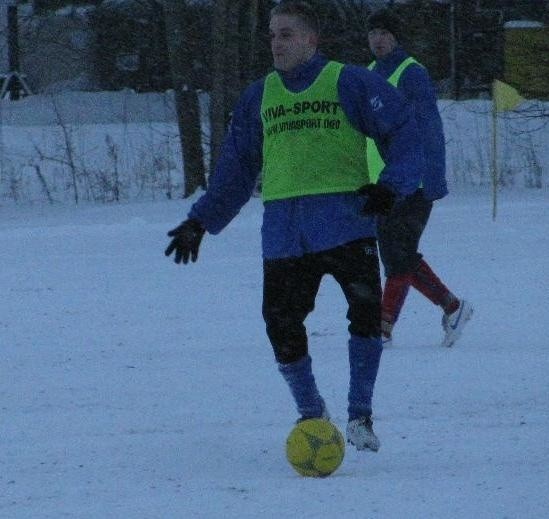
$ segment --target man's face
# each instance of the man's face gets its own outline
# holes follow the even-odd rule
[[[275,15],[271,18],[270,27],[271,49],[275,68],[282,71],[289,71],[310,59],[316,50],[317,42],[317,37],[315,33],[303,26],[298,17],[286,15]]]
[[[374,29],[368,32],[368,40],[370,49],[376,58],[383,58],[392,52],[397,47],[397,41],[391,32],[384,29],[377,28],[379,29]]]

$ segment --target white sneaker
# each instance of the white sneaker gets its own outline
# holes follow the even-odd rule
[[[360,418],[349,421],[347,425],[346,432],[347,442],[355,446],[357,450],[361,451],[364,450],[370,450],[376,452],[380,449],[380,442],[373,430],[372,425],[372,421],[370,417],[362,417]]]
[[[473,308],[471,304],[465,300],[461,300],[457,310],[450,314],[443,314],[442,323],[445,335],[441,344],[445,347],[450,347],[458,340],[462,333],[464,327],[473,315]]]

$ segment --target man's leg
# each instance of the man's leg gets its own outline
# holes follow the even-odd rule
[[[289,387],[301,418],[320,417],[326,415],[324,403],[318,391],[311,365],[311,358],[308,353],[307,337],[304,322],[306,317],[314,309],[314,303],[322,275],[316,271],[313,263],[306,258],[292,258],[276,260],[264,260],[263,314],[266,325],[267,334],[272,345],[279,370]]]
[[[411,277],[411,285],[415,288],[433,303],[441,307],[446,314],[450,314],[456,311],[459,306],[459,300],[447,287],[432,270],[430,266],[422,259],[418,267]]]
[[[445,335],[442,344],[450,347],[459,337],[465,325],[471,317],[473,312],[472,306],[467,301],[458,299],[440,279],[417,251],[420,239],[431,212],[432,202],[426,201],[420,191],[396,206],[388,217],[380,219],[378,227],[380,254],[386,270],[387,279],[385,285],[382,304],[382,319],[381,324],[383,341],[386,346],[391,343],[392,329],[398,318],[411,285],[415,288],[433,303],[440,306],[444,313],[442,323]]]
[[[420,191],[396,205],[390,215],[379,219],[378,226],[379,245],[381,258],[384,265],[387,278],[384,289],[382,304],[382,321],[381,325],[384,342],[391,341],[392,328],[398,319],[414,275],[422,260],[422,256],[418,251],[419,242],[432,208],[432,202],[426,201]]]
[[[348,313],[350,337],[348,347],[350,375],[348,399],[348,414],[347,439],[360,450],[367,449],[377,451],[380,444],[372,428],[372,399],[382,351],[380,333],[381,285],[376,243],[375,239],[365,239],[342,246],[326,254],[327,272],[331,273],[342,288],[348,303]]]
[[[444,332],[444,337],[441,344],[446,347],[450,347],[459,339],[466,324],[473,315],[473,307],[469,302],[463,299],[458,299],[437,276],[426,262],[422,260],[412,279],[412,285],[433,303],[441,307],[443,311],[442,325]]]
[[[407,273],[405,274],[397,274],[387,277],[384,288],[383,293],[381,317],[381,328],[383,344],[388,345],[391,340],[393,327],[399,316],[410,287],[412,275]]]

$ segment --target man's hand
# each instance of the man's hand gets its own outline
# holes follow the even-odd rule
[[[175,263],[180,264],[182,260],[184,264],[188,264],[189,256],[193,263],[197,260],[199,248],[202,239],[205,232],[204,228],[198,220],[192,219],[187,219],[177,227],[168,232],[167,235],[173,238],[165,251],[165,256],[170,256],[175,249],[175,254],[174,259]]]
[[[389,188],[382,184],[367,184],[358,190],[359,194],[364,195],[368,197],[364,206],[361,212],[363,215],[368,216],[377,214],[385,216],[389,214],[394,204],[395,198],[394,192]]]

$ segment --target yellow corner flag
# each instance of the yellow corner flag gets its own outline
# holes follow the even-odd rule
[[[505,83],[498,80],[494,80],[493,85],[493,90],[492,94],[496,112],[500,112],[513,110],[525,100],[518,92],[516,89]]]

